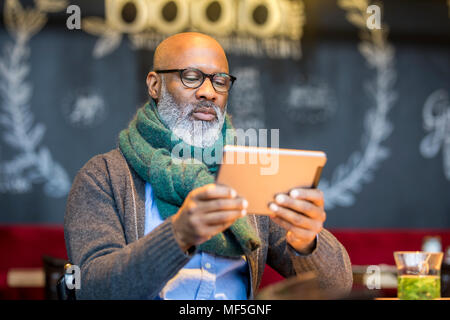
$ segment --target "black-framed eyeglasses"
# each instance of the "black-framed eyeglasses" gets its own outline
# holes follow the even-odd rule
[[[156,73],[166,73],[179,72],[180,78],[182,82],[186,87],[195,89],[201,86],[205,80],[206,77],[210,79],[213,87],[218,93],[225,93],[232,89],[231,88],[233,84],[236,79],[237,78],[226,73],[221,73],[207,74],[198,69],[192,68],[187,68],[183,69],[177,69],[159,70],[155,70]]]

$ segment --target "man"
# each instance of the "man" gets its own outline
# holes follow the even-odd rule
[[[226,110],[228,94],[235,78],[229,74],[227,58],[221,46],[211,37],[197,33],[182,33],[167,38],[156,49],[154,57],[154,70],[147,75],[147,85],[151,101],[139,110],[127,129],[119,134],[119,148],[91,159],[77,174],[68,198],[65,220],[65,234],[69,260],[81,268],[81,288],[77,293],[77,298],[100,299],[242,299],[253,298],[261,279],[266,262],[286,277],[310,271],[316,272],[321,287],[348,291],[352,284],[351,266],[346,250],[323,226],[326,217],[323,196],[320,190],[295,188],[288,194],[278,194],[270,206],[272,216],[246,215],[247,202],[228,186],[213,184],[218,163],[176,162],[171,153],[173,148],[181,143],[191,149],[205,152],[226,140],[225,131],[232,128]]]

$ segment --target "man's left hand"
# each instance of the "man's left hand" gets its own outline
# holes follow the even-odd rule
[[[319,232],[323,229],[323,224],[326,219],[326,214],[324,210],[324,201],[322,191],[318,189],[294,188],[288,194],[277,194],[274,201],[268,206],[273,213],[271,217],[273,221],[282,227],[287,230],[286,239],[289,244],[298,252],[304,254],[308,254],[313,251],[316,237]]]

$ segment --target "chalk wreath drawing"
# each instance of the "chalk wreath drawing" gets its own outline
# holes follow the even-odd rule
[[[389,157],[390,153],[389,149],[380,144],[389,137],[393,130],[393,124],[387,120],[387,115],[397,98],[393,88],[397,74],[394,67],[394,48],[387,40],[387,27],[384,23],[381,29],[369,30],[366,26],[366,22],[369,15],[365,12],[370,4],[367,0],[339,0],[337,4],[347,12],[347,19],[358,28],[361,39],[358,49],[365,59],[369,67],[375,71],[375,78],[365,84],[365,89],[374,102],[374,106],[367,111],[364,121],[364,131],[362,141],[363,151],[356,151],[352,153],[346,163],[338,165],[334,171],[330,181],[323,179],[320,183],[320,188],[324,193],[326,209],[331,209],[337,206],[352,206],[355,202],[354,194],[361,191],[363,183],[368,183],[373,180],[374,172],[382,161]]]
[[[67,122],[74,127],[91,128],[100,124],[106,118],[106,104],[103,97],[93,89],[89,88],[82,88],[84,89],[79,89],[74,93],[68,96],[62,104],[62,112]]]
[[[92,125],[95,121],[97,115],[103,112],[104,108],[104,103],[101,97],[97,95],[93,95],[89,96],[82,96],[77,99],[73,110],[69,117],[72,123],[80,123],[84,125]]]
[[[47,22],[47,13],[60,11],[67,7],[67,2],[63,0],[34,0],[35,8],[23,8],[19,0],[6,0],[4,7],[4,22],[7,29],[14,41],[4,45],[3,54],[0,59],[0,94],[2,102],[0,106],[0,125],[4,128],[2,136],[5,143],[18,152],[14,159],[0,162],[0,192],[23,193],[30,191],[34,183],[44,183],[44,191],[47,196],[54,197],[62,197],[69,191],[70,183],[67,173],[61,165],[53,160],[49,149],[44,146],[39,147],[45,133],[46,127],[41,123],[34,123],[34,117],[31,109],[32,85],[25,80],[30,71],[30,65],[28,60],[30,53],[28,43],[32,36],[39,32]]]
[[[423,125],[425,130],[430,133],[424,137],[420,144],[420,152],[423,157],[428,158],[432,158],[436,156],[441,148],[442,146],[443,156],[443,161],[444,173],[447,180],[450,180],[450,102],[448,92],[444,89],[440,89],[435,91],[427,98],[423,108]]]

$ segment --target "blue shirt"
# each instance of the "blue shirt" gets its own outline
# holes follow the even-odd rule
[[[165,285],[159,294],[159,299],[211,300],[222,299],[244,300],[247,299],[248,281],[248,265],[245,256],[238,258],[226,258],[198,251],[183,268],[171,279]],[[144,234],[146,235],[163,222],[159,213],[150,184],[146,182],[145,193],[145,225]]]

